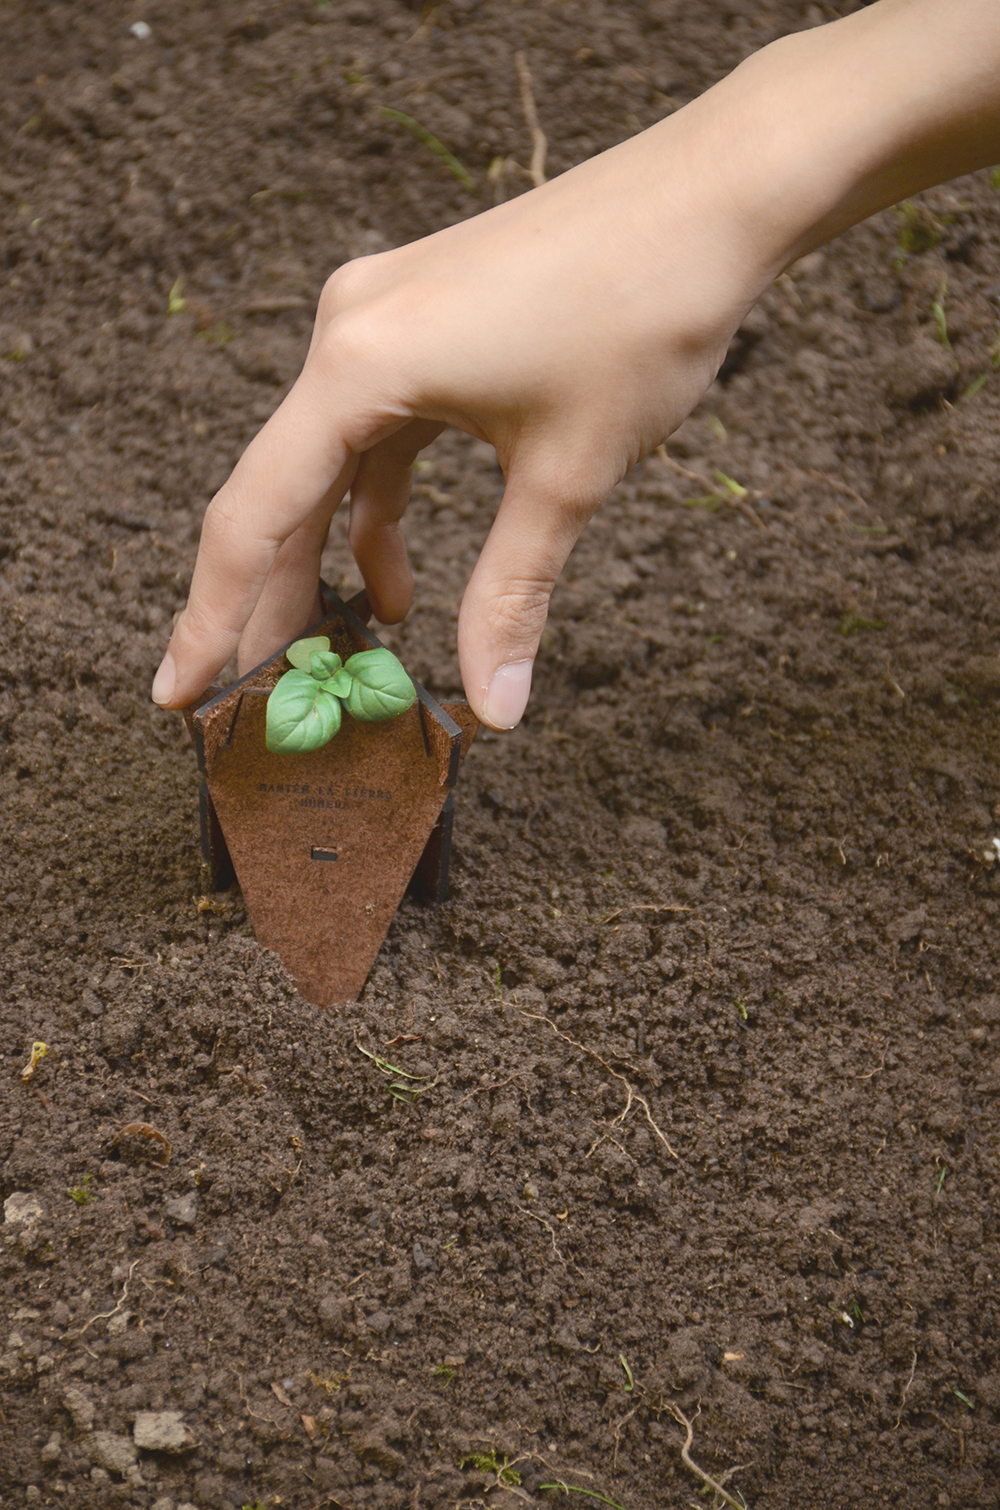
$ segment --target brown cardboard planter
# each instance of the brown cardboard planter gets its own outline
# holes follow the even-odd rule
[[[287,667],[283,651],[229,687],[186,711],[202,774],[202,843],[216,886],[225,885],[235,871],[257,939],[280,955],[306,999],[325,1007],[357,998],[400,901],[410,885],[427,901],[445,899],[451,827],[450,793],[479,723],[466,703],[439,705],[417,684],[417,702],[398,719],[362,724],[345,714],[339,733],[322,749],[303,755],[271,754],[265,747],[266,696]],[[304,633],[328,635],[332,648],[344,658],[381,643],[365,624],[370,611],[362,594],[348,605],[327,591],[328,617]]]

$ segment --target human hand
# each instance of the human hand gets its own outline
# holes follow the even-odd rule
[[[311,345],[301,376],[208,509],[189,602],[170,642],[175,684],[156,699],[178,707],[194,699],[238,645],[241,670],[258,662],[303,629],[313,615],[320,557],[332,513],[350,489],[349,539],[377,618],[391,624],[406,615],[414,591],[399,525],[407,505],[412,461],[448,423],[494,444],[507,481],[500,509],[463,599],[459,627],[460,664],[469,700],[486,723],[511,728],[522,715],[551,590],[580,531],[616,482],[683,419],[711,382],[737,324],[768,278],[749,274],[724,187],[695,168],[678,117],[531,193],[412,245],[347,265],[330,279],[321,298]]]
[[[378,619],[391,624],[406,615],[413,589],[400,529],[414,456],[449,423],[494,445],[507,482],[498,514],[465,592],[459,620],[459,657],[466,693],[477,716],[495,728],[512,728],[522,715],[552,588],[579,533],[616,481],[684,419],[709,385],[745,312],[787,261],[904,193],[974,165],[997,139],[1000,37],[995,0],[957,0],[969,25],[955,28],[935,0],[883,0],[845,20],[771,45],[677,115],[527,195],[406,247],[344,266],[326,284],[303,373],[207,510],[190,596],[153,687],[156,701],[177,708],[196,698],[238,645],[241,670],[258,662],[300,632],[314,615],[320,556],[333,512],[350,490],[349,540]]]

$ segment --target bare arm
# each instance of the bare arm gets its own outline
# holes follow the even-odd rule
[[[241,666],[251,666],[305,627],[315,602],[319,560],[333,511],[350,491],[350,543],[380,619],[395,623],[410,607],[412,584],[400,529],[414,456],[449,423],[494,444],[507,481],[502,503],[463,600],[459,625],[460,664],[469,701],[487,724],[508,729],[521,719],[552,588],[584,524],[624,473],[686,418],[715,376],[733,332],[762,291],[787,263],[872,213],[922,188],[1000,160],[1000,0],[880,0],[846,19],[772,43],[690,105],[649,130],[508,204],[395,251],[346,265],[326,285],[303,373],[208,509],[190,595],[153,688],[156,701],[178,708],[196,697],[239,645]]]

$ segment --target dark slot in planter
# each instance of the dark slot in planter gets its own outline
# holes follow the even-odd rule
[[[339,734],[328,744],[308,754],[274,754],[265,749],[266,698],[287,667],[284,650],[223,691],[214,690],[184,713],[196,747],[203,783],[201,805],[203,851],[217,888],[238,880],[257,939],[280,956],[306,999],[322,1007],[345,1003],[358,997],[389,925],[407,889],[429,903],[446,899],[453,812],[452,788],[479,724],[467,703],[440,705],[418,684],[415,705],[389,722],[362,723],[345,716]],[[344,658],[381,644],[365,623],[371,613],[363,593],[347,604],[325,589],[326,617],[306,633],[328,636],[332,649]]]

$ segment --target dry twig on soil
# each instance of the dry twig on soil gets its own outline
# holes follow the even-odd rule
[[[532,156],[528,172],[535,186],[540,187],[546,182],[545,165],[547,150],[547,138],[540,128],[533,88],[532,78],[525,54],[519,50],[515,56],[523,114],[532,139]]]

